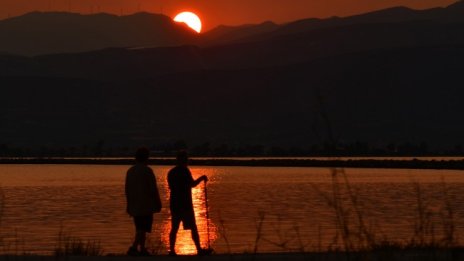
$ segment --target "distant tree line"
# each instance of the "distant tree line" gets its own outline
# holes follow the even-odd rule
[[[259,144],[254,144],[234,145],[223,143],[218,144],[207,142],[190,145],[186,142],[181,140],[155,144],[148,146],[151,149],[153,156],[167,157],[174,156],[179,149],[187,149],[192,156],[201,157],[306,157],[361,156],[464,156],[464,150],[462,145],[458,144],[451,148],[444,150],[431,150],[425,142],[416,143],[410,142],[396,143],[392,142],[384,146],[373,146],[366,142],[339,143],[335,146],[327,142],[306,146],[297,147],[293,146],[267,146]],[[102,140],[90,145],[75,146],[63,147],[54,147],[46,146],[35,148],[27,148],[5,144],[0,144],[0,157],[131,157],[137,146],[115,146],[106,143]]]

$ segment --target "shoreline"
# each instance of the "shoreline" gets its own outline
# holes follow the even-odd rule
[[[460,248],[442,249],[386,249],[369,251],[351,252],[312,252],[270,253],[259,253],[255,254],[251,253],[235,254],[215,254],[208,256],[181,256],[157,255],[146,257],[133,257],[121,255],[91,256],[53,256],[27,255],[0,255],[0,261],[57,261],[61,260],[68,261],[112,261],[159,260],[163,261],[178,260],[200,260],[223,261],[231,261],[229,260],[239,261],[243,260],[250,261],[257,261],[264,260],[268,261],[288,260],[292,261],[309,260],[319,261],[360,260],[396,260],[400,261],[419,260],[423,261],[432,260],[464,260],[464,249]]]
[[[415,158],[411,160],[397,159],[329,159],[257,159],[240,159],[208,158],[206,159],[191,159],[189,165],[194,166],[232,166],[255,167],[313,167],[336,168],[374,168],[397,169],[426,169],[449,170],[464,170],[464,160],[424,160]],[[51,164],[74,165],[131,165],[135,162],[131,159],[91,158],[0,158],[0,164]],[[175,159],[166,159],[168,158],[158,159],[154,158],[149,160],[149,165],[175,165]]]

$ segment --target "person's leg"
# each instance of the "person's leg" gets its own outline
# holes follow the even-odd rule
[[[143,255],[147,255],[149,254],[146,248],[145,249],[146,235],[147,233],[151,233],[152,229],[153,221],[153,215],[148,215],[143,218],[142,226],[137,233],[138,233],[139,239],[140,251]]]
[[[136,231],[134,239],[132,246],[133,249],[137,249],[138,243],[139,245],[138,235],[137,231]]]
[[[198,253],[201,249],[200,239],[198,231],[196,224],[193,224],[191,227],[191,232],[192,238],[196,247]]]
[[[140,247],[140,251],[144,250],[145,249],[146,233],[145,231],[139,230],[136,233],[136,239],[137,245],[141,246]]]
[[[153,218],[153,216],[136,216],[138,217],[134,217],[134,222],[136,230],[135,237],[134,241],[131,247],[129,248],[128,253],[130,255],[138,255],[141,253],[145,255],[149,253],[145,247],[146,235],[147,232],[151,232],[152,228]],[[140,246],[140,253],[138,250],[138,246]]]
[[[138,255],[138,250],[137,248],[140,243],[139,228],[138,230],[139,224],[139,218],[137,217],[133,217],[134,224],[135,230],[134,240],[132,245],[127,252],[128,255],[133,256]]]
[[[175,246],[177,233],[181,222],[180,218],[175,217],[173,216],[171,220],[171,224],[170,239],[170,253],[174,254],[175,252]]]
[[[205,248],[201,248],[200,240],[198,230],[196,224],[195,224],[191,226],[191,228],[192,238],[195,244],[197,250],[197,254],[201,256],[208,255],[210,255],[212,252],[213,251],[209,248],[203,249]]]

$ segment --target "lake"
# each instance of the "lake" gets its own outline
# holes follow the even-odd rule
[[[194,178],[204,174],[210,178],[207,188],[210,220],[206,221],[205,193],[203,184],[192,190],[197,221],[203,246],[208,244],[208,226],[210,244],[217,252],[224,253],[298,251],[296,250],[317,251],[343,246],[339,238],[335,241],[337,233],[333,203],[333,195],[338,195],[348,221],[356,228],[357,213],[362,214],[365,227],[379,238],[404,242],[418,234],[418,225],[423,224],[423,237],[443,237],[443,225],[449,224],[450,216],[457,235],[462,235],[464,231],[464,171],[381,169],[344,169],[352,193],[347,192],[343,171],[335,175],[339,183],[333,183],[333,170],[326,168],[228,167],[195,167],[191,168]],[[70,165],[0,165],[0,185],[3,193],[5,206],[0,225],[0,252],[50,254],[57,245],[59,233],[87,240],[99,241],[105,253],[125,253],[131,243],[134,231],[131,218],[125,213],[124,180],[128,166]],[[168,235],[170,227],[168,193],[166,178],[170,166],[153,166],[163,202],[163,211],[155,216],[155,227],[150,239],[151,247],[163,253],[167,253]],[[190,254],[195,252],[188,231],[180,231],[177,248],[179,253]],[[338,194],[334,193],[334,184],[338,184]],[[350,202],[356,200],[355,208]]]

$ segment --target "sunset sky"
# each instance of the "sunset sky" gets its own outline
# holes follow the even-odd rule
[[[424,9],[433,7],[446,6],[458,0],[334,0],[206,0],[0,0],[0,19],[19,15],[33,11],[68,11],[87,14],[98,12],[104,12],[125,15],[140,11],[155,13],[163,13],[172,17],[179,12],[187,10],[197,13],[202,19],[205,31],[221,24],[230,25],[236,25],[248,23],[258,23],[269,20],[280,23],[311,17],[323,18],[333,16],[346,16],[394,6],[406,6],[417,9]]]

